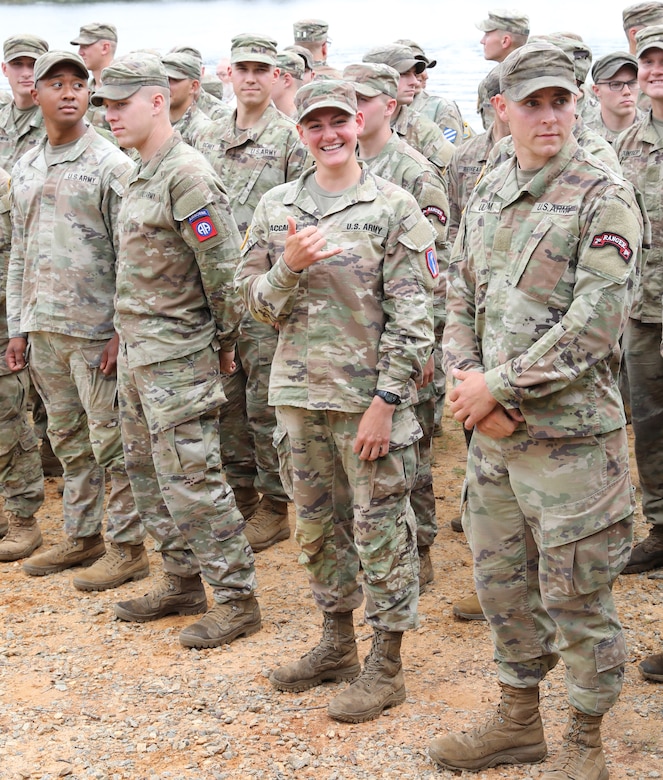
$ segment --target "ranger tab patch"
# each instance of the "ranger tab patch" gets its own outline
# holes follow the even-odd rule
[[[207,209],[201,209],[188,217],[188,221],[191,225],[194,232],[199,242],[203,242],[217,235],[217,231],[215,227],[209,212]]]
[[[628,241],[620,235],[615,233],[604,232],[604,233],[595,235],[592,240],[591,244],[591,248],[600,248],[609,245],[616,247],[621,257],[628,263],[632,257],[633,251],[630,246]]]
[[[439,267],[435,251],[433,247],[430,247],[425,253],[426,263],[429,271],[433,279],[437,278],[439,275]]]
[[[435,216],[442,225],[446,225],[447,221],[447,217],[443,209],[438,206],[431,205],[423,208],[422,211],[423,215],[427,217],[431,215]]]

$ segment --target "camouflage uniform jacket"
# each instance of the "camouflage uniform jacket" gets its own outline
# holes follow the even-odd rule
[[[640,282],[631,316],[645,323],[660,323],[662,319],[661,304],[663,293],[663,143],[652,123],[651,110],[642,119],[620,134],[615,146],[625,176],[643,196],[646,210],[651,224],[651,231],[654,239],[649,247],[644,250]]]
[[[626,322],[636,280],[643,230],[643,217],[630,184],[583,151],[572,136],[563,147],[523,188],[517,185],[515,156],[479,181],[465,210],[451,260],[447,296],[447,322],[444,335],[445,369],[482,370],[492,396],[505,408],[520,408],[532,438],[548,438],[595,435],[616,429],[625,424],[624,410],[615,376],[619,360],[618,342]]]
[[[401,106],[398,115],[392,124],[392,128],[410,145],[422,154],[443,174],[450,160],[455,148],[452,143],[445,138],[442,131],[431,119],[407,110],[409,106]]]
[[[124,189],[134,166],[124,153],[97,133],[94,128],[90,127],[74,144],[49,149],[49,165],[45,154],[46,140],[23,156],[13,168],[11,191],[13,234],[7,289],[8,333],[13,337],[33,331],[55,332],[87,339],[102,340],[113,336],[113,300],[115,292],[117,233],[117,218]]]
[[[449,220],[448,233],[449,243],[453,246],[458,230],[463,210],[473,190],[475,185],[486,165],[491,151],[494,145],[492,124],[487,131],[471,138],[456,149],[447,169],[446,175],[449,204]]]
[[[10,205],[9,188],[10,176],[4,169],[0,168],[0,377],[11,373],[6,364],[5,355],[8,343],[8,334],[6,318],[6,291],[7,273],[10,255],[11,237]]]
[[[235,345],[237,325],[244,309],[233,288],[233,274],[239,255],[239,237],[220,181],[204,158],[176,133],[131,177],[119,216],[119,242],[115,325],[130,369],[192,354],[214,343],[227,352]]]
[[[616,140],[623,131],[614,131],[609,129],[604,123],[600,111],[597,116],[590,121],[590,120],[585,119],[585,125],[604,139],[612,146],[614,147]],[[646,113],[636,108],[635,116],[633,124],[639,122]]]
[[[431,95],[423,91],[416,95],[410,107],[411,111],[432,120],[443,132],[446,139],[457,146],[463,142],[464,134],[464,123],[457,105],[452,101],[440,96]]]
[[[223,119],[229,117],[232,113],[232,108],[221,100],[203,89],[201,89],[196,102],[197,107],[211,120]]]
[[[27,109],[31,114],[29,122],[21,134],[15,123],[13,112],[14,104],[13,100],[0,108],[0,167],[10,172],[15,162],[27,151],[38,144],[45,135],[45,130],[42,113],[39,107]]]
[[[262,195],[274,187],[298,177],[303,170],[306,158],[306,151],[300,141],[294,122],[276,109],[273,105],[269,105],[256,125],[246,130],[238,131],[236,127],[236,110],[224,120],[219,120],[197,137],[195,146],[206,156],[221,179],[229,198],[233,214],[241,235],[244,235],[250,224],[255,210]]]
[[[270,377],[269,404],[360,413],[370,405],[375,388],[397,393],[407,407],[417,400],[414,380],[420,376],[433,344],[432,291],[435,271],[434,232],[410,195],[397,186],[377,177],[364,167],[359,184],[341,197],[327,215],[321,216],[304,183],[310,169],[297,180],[269,191],[258,205],[235,281],[252,315],[262,322],[279,323],[279,337]],[[297,273],[288,268],[283,258],[289,215],[295,218],[298,230],[314,224],[327,239],[328,247],[342,247],[343,252]]]
[[[178,131],[186,143],[195,147],[195,141],[200,133],[213,126],[213,122],[199,107],[196,103],[193,103],[186,111],[182,117],[172,124],[174,130]]]

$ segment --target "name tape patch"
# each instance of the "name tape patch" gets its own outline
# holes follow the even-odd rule
[[[203,242],[217,235],[218,234],[208,210],[202,209],[188,217],[188,221],[191,225],[194,232],[199,242]]]
[[[633,252],[627,240],[619,234],[604,232],[605,233],[594,235],[590,246],[593,248],[600,248],[609,245],[613,246],[617,248],[621,257],[627,262],[631,259]]]

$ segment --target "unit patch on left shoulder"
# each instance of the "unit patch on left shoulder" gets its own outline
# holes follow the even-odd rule
[[[627,239],[618,234],[614,233],[605,232],[594,236],[590,244],[591,248],[601,248],[607,246],[614,246],[618,251],[625,263],[629,262],[632,256],[633,252]]]
[[[439,275],[439,266],[434,248],[430,247],[425,251],[426,264],[431,275],[433,279],[437,278]]]
[[[211,215],[207,209],[201,209],[187,218],[199,242],[203,242],[217,235],[217,230],[213,222]]]
[[[430,205],[423,208],[422,211],[423,215],[427,217],[431,215],[436,217],[442,225],[446,225],[447,221],[447,216],[442,208],[434,205]]]

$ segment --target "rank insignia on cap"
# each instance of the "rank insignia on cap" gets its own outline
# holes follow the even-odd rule
[[[217,235],[217,231],[208,210],[203,209],[187,218],[199,242],[202,242]]]
[[[600,248],[609,245],[615,246],[626,263],[631,259],[633,252],[627,240],[620,235],[606,232],[594,236],[591,243],[591,248]]]
[[[442,225],[446,225],[447,221],[447,217],[443,209],[437,206],[430,205],[423,208],[422,211],[423,215],[427,217],[431,215],[435,216]]]
[[[435,251],[433,247],[430,248],[425,251],[426,264],[431,275],[434,279],[438,277],[439,273],[439,267]]]

